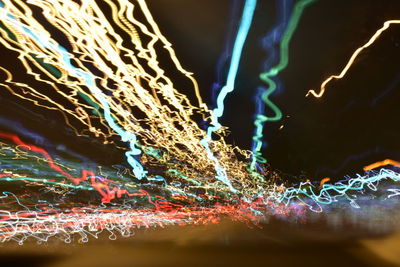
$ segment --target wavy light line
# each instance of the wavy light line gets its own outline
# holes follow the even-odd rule
[[[171,169],[178,169],[182,175],[178,178],[191,177],[190,181],[197,181],[190,186],[212,184],[226,191],[226,184],[241,181],[247,177],[246,164],[236,159],[236,152],[248,158],[249,152],[227,144],[223,139],[207,141],[208,152],[200,142],[208,135],[193,119],[195,112],[206,117],[209,110],[203,107],[196,83],[189,72],[185,71],[180,64],[171,45],[161,33],[154,21],[144,1],[138,1],[139,9],[144,12],[145,22],[138,21],[133,15],[134,4],[129,1],[121,0],[116,4],[112,1],[106,1],[119,28],[109,22],[95,1],[89,0],[81,4],[72,1],[50,0],[36,0],[27,4],[20,0],[2,0],[3,7],[2,12],[4,18],[0,27],[0,43],[9,49],[19,54],[19,59],[28,73],[46,88],[36,89],[22,82],[15,81],[10,71],[0,66],[7,77],[6,81],[0,85],[16,96],[29,101],[38,106],[60,111],[71,128],[79,135],[102,137],[105,144],[114,144],[113,137],[119,135],[123,141],[128,142],[129,150],[125,153],[128,162],[132,167],[135,175],[139,180],[145,177],[150,181],[161,181],[160,175],[156,176],[146,173],[142,165],[155,160]],[[179,93],[159,65],[155,45],[161,45],[166,49],[177,69],[192,81],[198,98],[199,106],[193,106],[186,95]],[[223,169],[222,174],[215,180],[214,161],[209,156],[218,152],[218,170]],[[118,31],[123,31],[132,37],[132,46],[128,48]],[[63,45],[51,37],[60,34],[69,40]],[[30,7],[35,6],[42,11],[40,21],[31,14],[37,12]],[[46,20],[53,27],[50,31],[41,20]],[[76,128],[82,128],[82,123],[85,128],[79,132]],[[54,97],[46,93],[51,90]],[[146,35],[141,40],[138,35]],[[193,178],[193,172],[199,174]]]
[[[320,91],[318,93],[314,90],[312,90],[312,89],[307,92],[306,97],[310,95],[312,95],[317,98],[318,98],[322,97],[325,92],[327,84],[333,80],[337,80],[341,79],[345,76],[359,54],[364,50],[370,46],[380,37],[382,33],[388,29],[392,24],[400,24],[400,20],[389,20],[384,23],[382,27],[376,31],[374,35],[369,39],[369,41],[362,46],[355,50],[355,51],[352,55],[347,63],[340,73],[339,75],[332,75],[325,80],[321,85],[320,87]]]
[[[212,111],[211,122],[212,126],[209,126],[207,130],[207,136],[199,142],[206,148],[208,157],[214,162],[215,169],[217,174],[216,178],[226,184],[232,192],[236,192],[236,189],[231,184],[227,176],[226,170],[220,165],[219,161],[210,148],[209,143],[212,139],[212,134],[219,130],[221,126],[219,119],[224,114],[224,102],[227,95],[234,90],[236,78],[243,49],[252,21],[255,9],[257,4],[257,0],[246,0],[238,32],[233,48],[232,57],[228,73],[226,84],[221,90],[217,98],[217,107]]]
[[[369,171],[373,169],[374,169],[388,165],[390,165],[400,167],[400,162],[395,161],[390,159],[386,159],[386,160],[381,161],[368,165],[363,168],[364,171]]]
[[[260,97],[267,107],[271,109],[275,114],[271,117],[266,116],[264,112],[256,115],[256,119],[254,123],[255,127],[254,133],[252,150],[253,154],[251,160],[250,169],[254,171],[257,162],[267,162],[262,156],[261,150],[263,143],[263,131],[265,122],[269,121],[273,122],[278,121],[282,118],[282,112],[269,98],[271,94],[273,94],[277,87],[276,83],[272,78],[275,77],[288,65],[289,59],[289,46],[290,42],[305,8],[316,0],[302,0],[297,2],[294,8],[293,13],[288,23],[287,29],[282,38],[280,45],[280,59],[279,63],[264,73],[260,74],[260,79],[267,84],[267,89],[263,92]]]

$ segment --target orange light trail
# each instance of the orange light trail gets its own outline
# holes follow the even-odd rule
[[[331,180],[329,177],[325,177],[327,178],[323,178],[320,182],[320,187],[321,189],[323,185]]]
[[[400,167],[400,162],[389,159],[384,159],[386,160],[381,161],[368,165],[363,168],[364,171],[370,171],[370,170],[385,166],[390,165]]]

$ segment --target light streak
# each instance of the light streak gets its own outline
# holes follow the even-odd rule
[[[316,0],[302,0],[297,2],[294,8],[293,13],[289,21],[285,32],[280,43],[280,59],[279,63],[260,75],[260,79],[268,85],[267,89],[262,91],[260,98],[266,106],[272,110],[274,114],[273,116],[269,117],[265,115],[265,111],[256,115],[256,119],[254,123],[255,127],[252,149],[253,155],[251,161],[250,167],[254,172],[257,162],[263,162],[267,161],[262,156],[261,151],[263,143],[262,139],[263,137],[264,124],[268,121],[279,121],[282,117],[282,112],[269,98],[271,94],[273,94],[277,87],[277,83],[272,78],[277,76],[288,65],[289,59],[289,46],[292,36],[296,29],[304,9]]]
[[[208,157],[214,162],[216,173],[217,173],[216,178],[226,184],[232,192],[236,192],[236,190],[229,181],[226,171],[220,164],[218,159],[212,152],[208,143],[212,140],[212,134],[219,130],[221,126],[218,119],[224,114],[224,101],[227,95],[234,90],[236,78],[242,52],[252,21],[257,2],[257,0],[246,0],[240,24],[235,42],[233,48],[232,57],[225,86],[221,88],[221,90],[217,98],[217,107],[212,111],[211,122],[212,126],[207,127],[207,136],[199,142],[206,148]]]
[[[278,21],[271,31],[262,39],[262,43],[263,47],[268,55],[263,67],[263,70],[268,70],[274,66],[276,60],[279,59],[279,51],[280,50],[276,49],[276,44],[281,40],[282,36],[285,32],[286,27],[288,22],[288,18],[292,10],[292,0],[286,0],[282,1],[276,1],[279,9]],[[252,158],[252,162],[250,168],[252,175],[261,178],[261,175],[254,170],[257,163],[266,163],[267,161],[260,154],[256,152],[256,148],[260,145],[253,136],[251,151],[253,152]],[[267,89],[263,87],[258,87],[254,96],[255,106],[255,119],[257,120],[258,114],[264,114],[265,110],[265,105],[262,99],[262,95],[266,92]],[[262,139],[262,127],[256,127],[254,131],[254,136],[258,136],[262,147],[264,143]],[[258,126],[260,123],[257,121]],[[279,83],[278,79],[276,83]],[[263,125],[265,123],[261,123]],[[261,133],[259,132],[261,129]]]
[[[312,89],[307,92],[306,97],[310,95],[310,94],[317,98],[318,98],[322,97],[325,92],[327,84],[333,80],[338,80],[343,78],[347,73],[350,68],[353,64],[355,60],[361,52],[370,46],[380,37],[382,33],[388,29],[392,24],[399,24],[400,20],[389,20],[384,23],[382,27],[376,31],[374,35],[369,39],[369,41],[362,46],[355,50],[355,52],[354,52],[345,66],[342,70],[338,75],[332,75],[325,80],[321,85],[320,87],[320,91],[318,93],[314,90],[312,90]]]
[[[390,159],[386,159],[386,160],[381,161],[368,165],[363,168],[364,171],[368,171],[381,167],[389,165],[400,167],[400,162],[395,161]]]
[[[382,169],[377,173],[367,174],[363,176],[359,175],[355,178],[352,178],[342,182],[338,182],[334,184],[330,184],[324,183],[321,188],[316,188],[310,181],[302,183],[297,187],[284,188],[284,190],[277,190],[266,199],[272,201],[272,202],[285,203],[285,205],[289,205],[295,200],[306,203],[310,200],[319,207],[316,211],[311,205],[307,204],[313,211],[319,212],[323,211],[321,205],[328,205],[337,202],[341,199],[344,199],[355,204],[356,198],[352,193],[368,189],[376,192],[376,184],[384,180],[391,180],[395,182],[400,182],[400,173],[387,169]]]
[[[240,10],[240,0],[234,0],[231,5],[229,17],[229,24],[227,28],[227,32],[225,38],[224,50],[221,54],[216,65],[216,79],[212,86],[211,95],[211,107],[215,107],[216,98],[218,93],[223,85],[225,77],[224,70],[225,65],[227,64],[232,55],[232,44],[234,35],[237,31],[237,26],[238,14]]]

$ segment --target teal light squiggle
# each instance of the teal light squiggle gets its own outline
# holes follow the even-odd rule
[[[217,107],[212,111],[211,124],[207,129],[207,136],[199,142],[205,147],[208,157],[213,161],[216,172],[216,178],[226,184],[232,192],[236,192],[236,190],[231,184],[227,176],[226,170],[221,167],[218,160],[211,150],[209,144],[212,139],[212,134],[220,129],[221,125],[219,119],[224,114],[224,101],[227,95],[234,90],[235,82],[244,45],[253,20],[254,12],[257,4],[257,0],[246,0],[240,24],[233,48],[232,57],[228,73],[226,84],[221,90],[217,98]]]
[[[357,207],[355,192],[360,192],[367,189],[374,191],[378,190],[378,183],[385,180],[396,182],[400,182],[400,173],[394,170],[386,169],[383,168],[377,172],[367,172],[364,176],[358,175],[354,178],[348,179],[347,181],[339,182],[332,184],[325,184],[321,187],[317,188],[309,182],[300,183],[299,187],[294,187],[286,188],[282,193],[277,190],[268,197],[266,201],[270,201],[283,204],[287,206],[297,200],[301,201],[311,207],[307,202],[312,201],[319,207],[319,210],[313,210],[318,212],[322,211],[322,207],[319,205],[329,205],[338,201],[338,198],[344,198],[348,200],[352,206]],[[388,189],[387,192],[395,192],[396,189]]]

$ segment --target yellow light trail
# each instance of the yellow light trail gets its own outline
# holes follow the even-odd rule
[[[104,143],[111,143],[116,134],[98,112],[104,108],[98,98],[91,93],[84,78],[69,71],[60,52],[44,47],[42,43],[48,43],[56,47],[60,45],[53,37],[53,30],[49,30],[33,16],[32,6],[39,8],[47,21],[67,38],[71,48],[68,52],[70,62],[78,69],[95,77],[96,91],[102,98],[106,99],[115,122],[125,130],[138,136],[141,145],[158,148],[165,152],[162,157],[155,159],[145,154],[141,156],[142,163],[157,161],[172,169],[179,169],[182,176],[191,177],[195,181],[194,188],[200,184],[205,188],[218,187],[220,191],[225,189],[225,185],[215,179],[213,163],[207,156],[205,149],[198,141],[205,138],[206,134],[192,118],[194,114],[202,114],[205,119],[211,114],[201,98],[198,85],[192,74],[184,69],[178,60],[172,46],[161,33],[144,0],[128,1],[129,0],[104,1],[111,11],[113,20],[108,20],[103,11],[94,0],[86,0],[79,4],[73,1],[57,0],[1,0],[6,8],[0,10],[1,21],[5,28],[0,27],[0,44],[17,53],[20,61],[29,74],[42,84],[44,88],[37,88],[22,82],[16,81],[11,72],[0,66],[0,72],[6,77],[0,85],[13,94],[38,106],[62,112],[67,124],[79,135],[93,135],[102,139]],[[224,140],[224,128],[217,133],[221,138],[210,142],[210,149],[217,154],[222,167],[226,169],[230,180],[240,184],[245,188],[255,188],[256,184],[247,174],[246,163],[237,159],[237,152],[248,159],[250,152],[227,144]],[[161,67],[157,55],[156,46],[166,49],[175,68],[192,82],[198,104],[194,106],[187,97],[176,89],[173,82]],[[144,22],[137,19],[135,15],[139,10],[144,16]],[[25,33],[27,28],[33,35],[39,37],[40,41]],[[130,40],[122,39],[121,32],[131,36]],[[83,131],[77,131],[83,124],[87,128]],[[12,19],[6,14],[12,14]]]
[[[346,74],[350,68],[353,64],[358,55],[365,49],[372,45],[381,35],[384,31],[385,31],[393,24],[400,24],[400,20],[387,20],[380,29],[376,31],[374,35],[369,39],[369,41],[362,46],[360,47],[354,52],[345,66],[342,70],[339,75],[332,75],[325,80],[321,85],[320,87],[320,91],[318,93],[314,90],[312,90],[312,89],[307,92],[306,97],[310,95],[310,94],[317,98],[318,98],[322,97],[325,92],[327,84],[333,80],[336,79],[334,80],[342,79]]]

